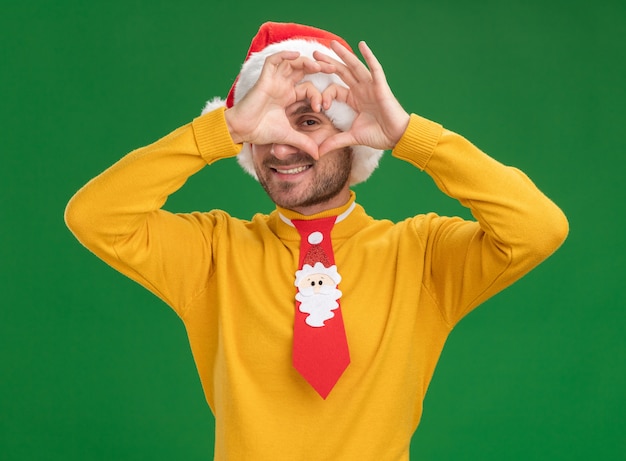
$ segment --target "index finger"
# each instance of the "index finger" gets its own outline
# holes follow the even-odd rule
[[[331,74],[336,71],[335,65],[328,63],[315,60],[305,56],[298,56],[292,59],[288,59],[276,55],[272,55],[273,61],[274,71],[280,73],[286,77],[289,77],[295,83],[300,81],[305,75],[310,74],[322,73]]]
[[[359,49],[369,68],[369,70],[375,81],[381,79],[386,80],[385,74],[382,66],[374,54],[365,41],[361,41],[359,44]]]
[[[276,67],[286,60],[293,60],[297,59],[300,55],[300,53],[296,51],[281,51],[271,55],[265,58],[264,64],[270,64]]]
[[[366,65],[353,53],[337,41],[331,41],[331,49],[343,60],[345,64],[352,72],[357,81],[362,81],[370,79],[371,75],[370,71]],[[365,42],[359,42],[359,50],[362,52],[361,45]],[[370,54],[372,54],[370,49]]]
[[[359,82],[358,81],[353,74],[353,73],[346,65],[346,64],[330,56],[319,51],[315,51],[314,54],[315,59],[319,62],[326,63],[329,65],[333,65],[335,69],[333,73],[337,74],[346,85],[351,86]]]

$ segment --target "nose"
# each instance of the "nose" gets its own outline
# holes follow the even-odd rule
[[[274,156],[279,159],[284,159],[293,154],[298,153],[298,148],[290,145],[284,144],[272,144],[270,150],[270,154]]]

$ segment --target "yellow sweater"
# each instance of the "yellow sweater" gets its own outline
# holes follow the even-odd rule
[[[537,265],[560,245],[567,233],[567,221],[559,209],[539,191],[523,173],[494,161],[460,136],[416,115],[392,155],[412,163],[432,176],[441,190],[470,208],[477,222],[426,214],[397,223],[371,219],[359,205],[332,230],[335,259],[342,276],[341,303],[352,362],[326,400],[322,399],[291,366],[291,348],[294,308],[294,275],[298,264],[299,234],[273,212],[244,222],[216,209],[207,213],[173,214],[160,209],[168,196],[182,186],[187,178],[208,164],[239,153],[227,131],[222,109],[198,118],[151,145],[132,152],[81,189],[68,204],[65,221],[80,241],[104,261],[155,293],[176,311],[185,324],[206,398],[216,418],[215,459],[256,461],[333,460],[383,461],[409,460],[409,443],[422,414],[422,402],[447,335],[463,315]],[[280,211],[289,218],[308,219],[344,212],[355,198],[353,193],[349,205],[307,218],[284,209]]]

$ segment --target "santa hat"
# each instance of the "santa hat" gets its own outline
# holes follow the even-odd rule
[[[303,56],[313,58],[313,51],[319,51],[341,61],[330,47],[330,42],[335,39],[352,52],[350,46],[341,38],[329,32],[309,26],[291,23],[281,23],[267,22],[262,25],[253,40],[239,74],[232,86],[226,100],[217,97],[207,102],[202,111],[202,115],[223,106],[230,108],[244,97],[254,85],[259,77],[266,58],[281,51],[297,51]],[[353,154],[353,163],[350,178],[350,186],[365,181],[377,166],[384,151],[365,146],[352,146]],[[345,131],[349,129],[356,115],[353,109],[345,103],[334,101],[329,109],[324,111],[336,128]],[[335,74],[316,73],[308,75],[302,80],[311,82],[321,92],[333,83],[346,87],[347,85]],[[237,158],[240,164],[249,174],[258,179],[254,169],[250,144],[245,143]]]

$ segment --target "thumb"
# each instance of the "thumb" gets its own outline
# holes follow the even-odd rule
[[[320,157],[326,154],[331,151],[343,148],[349,146],[355,145],[356,143],[354,138],[350,131],[338,133],[328,138],[322,142],[318,149]]]
[[[293,146],[305,152],[310,155],[316,160],[320,158],[318,146],[309,136],[298,132],[294,130],[291,130],[288,135],[286,135],[282,143]]]

